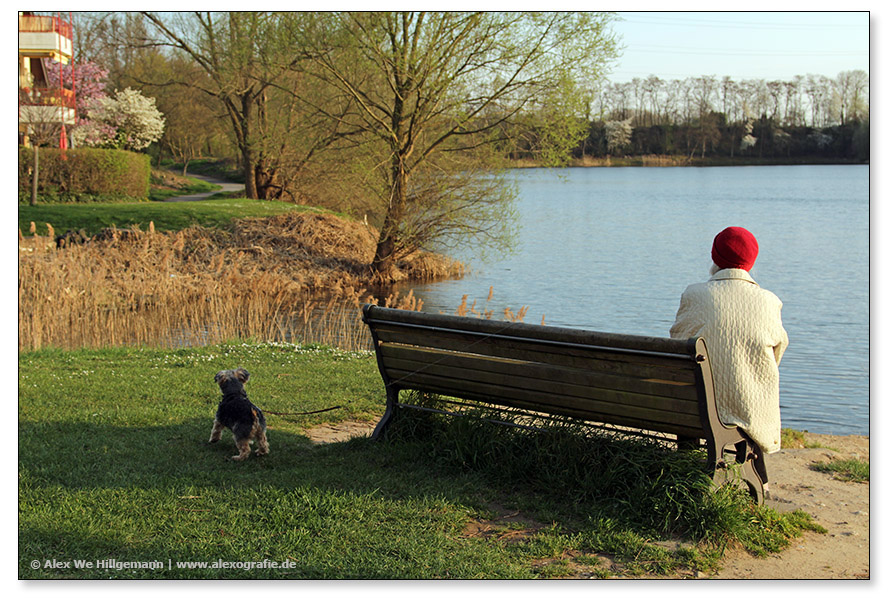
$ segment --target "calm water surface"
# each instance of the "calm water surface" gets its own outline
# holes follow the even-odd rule
[[[427,311],[453,313],[465,294],[481,308],[530,307],[524,321],[593,330],[667,337],[683,290],[690,283],[708,279],[712,237],[726,226],[744,226],[756,235],[761,249],[752,276],[765,288],[777,294],[783,302],[783,321],[791,342],[781,364],[781,399],[783,427],[833,434],[869,434],[869,166],[776,166],[772,167],[527,169],[512,172],[519,189],[518,207],[522,228],[517,250],[510,256],[479,261],[470,251],[459,257],[471,263],[473,274],[461,280],[412,287]]]

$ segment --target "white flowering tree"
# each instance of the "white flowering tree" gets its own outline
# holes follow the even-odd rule
[[[746,135],[741,139],[740,150],[744,151],[755,146],[758,140],[757,138],[752,135],[754,127],[753,120],[751,119],[747,119],[745,126]]]
[[[96,147],[115,148],[127,150],[142,150],[148,147],[151,143],[160,139],[163,133],[165,121],[163,115],[155,106],[155,99],[146,97],[136,90],[128,88],[118,92],[112,97],[96,98],[88,108],[88,116],[80,122],[73,135],[76,144]]]
[[[630,145],[631,141],[631,137],[633,129],[631,125],[631,118],[619,121],[609,121],[605,123],[605,129],[608,153],[615,153]]]

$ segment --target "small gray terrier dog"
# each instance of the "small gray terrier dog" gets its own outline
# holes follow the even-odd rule
[[[269,447],[266,435],[266,422],[262,411],[248,399],[244,386],[250,375],[246,369],[240,368],[220,371],[214,376],[224,396],[218,406],[209,442],[213,443],[219,441],[223,430],[228,427],[233,434],[239,454],[231,458],[240,462],[250,456],[250,445],[255,438],[257,442],[256,456],[269,454]]]

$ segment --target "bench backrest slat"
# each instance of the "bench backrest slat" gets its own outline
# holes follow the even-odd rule
[[[625,335],[549,326],[534,325],[517,322],[509,322],[451,316],[392,309],[366,305],[364,315],[367,324],[403,324],[412,328],[447,330],[492,336],[523,338],[538,342],[552,341],[556,344],[576,344],[586,346],[612,347],[617,350],[624,348],[632,348],[634,352],[650,351],[661,354],[670,353],[685,355],[688,351],[687,341],[645,336]]]
[[[640,428],[701,438],[703,434],[698,415],[685,412],[676,412],[643,407],[620,401],[620,397],[616,395],[600,400],[568,396],[556,384],[551,391],[545,392],[517,387],[507,387],[499,384],[464,380],[457,380],[436,375],[418,374],[412,375],[392,368],[390,375],[397,378],[403,377],[404,389],[413,389],[470,399],[561,416],[567,416],[586,420]]]
[[[383,342],[379,345],[387,366],[410,371],[426,371],[440,367],[450,367],[467,371],[487,371],[510,376],[541,380],[545,382],[559,381],[576,386],[618,390],[685,400],[696,404],[698,397],[692,371],[669,372],[672,379],[664,380],[657,371],[649,371],[650,378],[627,376],[625,372],[616,372],[604,360],[588,361],[585,365],[577,366],[578,361],[571,360],[571,364],[545,363],[523,359],[505,358]]]
[[[659,354],[632,354],[624,348],[609,348],[586,346],[572,343],[568,345],[555,345],[551,343],[505,336],[495,337],[483,334],[450,332],[432,332],[400,325],[380,324],[374,329],[379,341],[383,343],[394,343],[511,359],[545,363],[555,363],[578,368],[589,368],[591,361],[599,360],[598,368],[603,371],[643,378],[675,378],[679,381],[693,381],[693,365],[688,361],[689,355]]]

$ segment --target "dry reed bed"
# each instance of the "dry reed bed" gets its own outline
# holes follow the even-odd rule
[[[367,344],[357,309],[362,301],[378,301],[367,294],[368,268],[375,247],[376,231],[368,226],[327,214],[293,213],[273,217],[238,220],[230,230],[193,227],[173,233],[119,229],[102,239],[98,236],[86,244],[56,249],[52,236],[19,237],[19,349],[99,347],[126,344],[161,346],[214,343],[237,337],[276,341],[315,341],[361,347]],[[424,279],[462,275],[462,266],[443,257],[415,256],[399,266],[398,278]],[[391,296],[383,302],[388,305],[408,304],[416,299]]]

